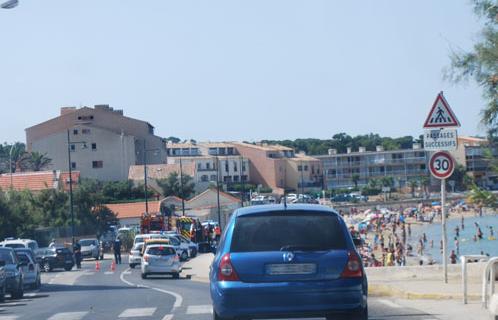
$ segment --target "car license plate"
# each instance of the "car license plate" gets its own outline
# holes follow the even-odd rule
[[[304,264],[267,264],[266,269],[267,274],[272,275],[295,275],[312,274],[316,273],[316,264],[308,263]]]

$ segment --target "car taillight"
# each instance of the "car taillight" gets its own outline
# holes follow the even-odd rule
[[[30,271],[34,271],[34,264],[32,264],[30,263],[28,267],[29,272]]]
[[[239,281],[239,278],[231,262],[230,256],[229,252],[222,257],[219,265],[218,274],[218,281]]]
[[[149,261],[149,257],[146,255],[144,255],[143,259],[144,257],[144,261],[148,262]]]
[[[363,274],[361,266],[361,263],[356,253],[352,252],[348,252],[348,260],[344,269],[341,275],[341,278],[360,278],[364,275]]]

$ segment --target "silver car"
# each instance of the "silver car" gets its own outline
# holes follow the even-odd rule
[[[92,258],[96,260],[100,259],[100,244],[98,240],[96,239],[80,239],[79,243],[81,247],[81,255],[83,259],[88,258]]]
[[[172,275],[174,279],[178,279],[181,272],[181,265],[178,256],[174,247],[170,245],[153,244],[155,245],[148,245],[144,254],[142,257],[141,266],[141,275],[144,280],[148,275],[157,274],[161,274]]]
[[[22,271],[24,275],[24,285],[32,288],[37,289],[41,287],[41,272],[39,264],[34,260],[32,256],[26,252],[16,251],[17,258],[22,265]]]
[[[142,249],[144,245],[144,242],[139,242],[134,245],[128,257],[129,263],[130,268],[136,268],[134,267],[141,264],[141,255]]]

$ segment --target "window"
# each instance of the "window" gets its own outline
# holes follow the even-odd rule
[[[197,164],[197,169],[200,170],[202,170],[202,164],[200,163]]]
[[[237,172],[238,170],[237,166],[237,162],[235,160],[233,163],[234,172]]]
[[[302,165],[298,165],[297,169],[298,167],[298,171],[302,171]]]
[[[239,180],[239,176],[234,176],[233,179],[234,182],[238,182]]]
[[[241,181],[245,181],[244,182],[248,180],[247,177],[247,175],[242,175],[241,177]]]
[[[285,212],[275,212],[253,216],[241,216],[236,221],[230,251],[235,252],[281,251],[283,247],[291,245],[307,248],[314,250],[341,250],[346,248],[346,237],[341,227],[339,219],[334,215],[309,212],[304,213],[287,211]],[[280,226],[277,228],[272,228],[272,226]],[[272,232],[267,232],[267,230],[272,230]]]
[[[85,120],[83,121],[88,120],[93,120],[94,118],[94,116],[92,115],[88,116],[78,116],[78,120]]]
[[[74,152],[76,147],[74,146],[76,145],[72,144],[70,145],[70,149],[73,153]]]
[[[241,170],[242,172],[246,171],[246,163],[244,162],[242,162],[242,168]]]
[[[225,172],[229,172],[229,162],[227,161],[225,161]]]
[[[226,152],[225,148],[218,148],[218,151],[220,155],[225,155],[226,154],[225,150]]]
[[[92,168],[103,168],[103,161],[92,161]]]
[[[304,167],[304,171],[308,171],[308,167],[306,164]]]
[[[210,167],[210,163],[206,163],[206,169],[208,169],[209,171]]]
[[[77,135],[78,134],[78,130],[76,129],[73,130],[73,135]]]
[[[203,182],[207,182],[208,180],[208,175],[202,175],[201,178],[202,183]]]
[[[91,133],[90,129],[82,129],[82,134],[90,134]]]
[[[232,181],[232,177],[230,176],[224,176],[223,179],[224,182],[227,183]]]
[[[228,155],[233,155],[234,153],[234,148],[233,147],[229,147],[227,150]]]
[[[91,146],[91,147],[93,151],[97,150],[97,144],[96,143],[92,143]]]
[[[76,169],[77,167],[76,162],[71,162],[71,167],[72,169]]]
[[[216,181],[217,180],[217,176],[215,175],[211,175],[210,181]]]

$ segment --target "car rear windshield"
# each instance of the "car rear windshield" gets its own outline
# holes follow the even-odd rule
[[[82,246],[90,246],[95,244],[95,240],[80,240],[79,243]]]
[[[161,256],[172,255],[176,254],[175,250],[173,248],[169,247],[152,247],[147,250],[147,254],[152,255],[157,255]]]
[[[0,250],[0,261],[4,261],[6,265],[7,264],[13,264],[14,262],[13,256],[12,255],[10,251],[4,250]]]
[[[26,254],[22,253],[18,253],[17,256],[19,261],[24,263],[29,264],[31,262],[29,258]]]
[[[71,251],[69,249],[65,248],[58,248],[57,250],[56,248],[56,253],[59,254],[65,254],[63,255],[71,254]]]
[[[250,215],[238,217],[236,221],[231,244],[231,252],[285,251],[315,251],[345,249],[346,245],[345,235],[337,216],[327,213],[295,211],[285,211],[281,212],[273,212],[266,214]]]
[[[24,244],[16,243],[9,243],[4,245],[5,247],[16,248],[25,248],[25,245]]]

